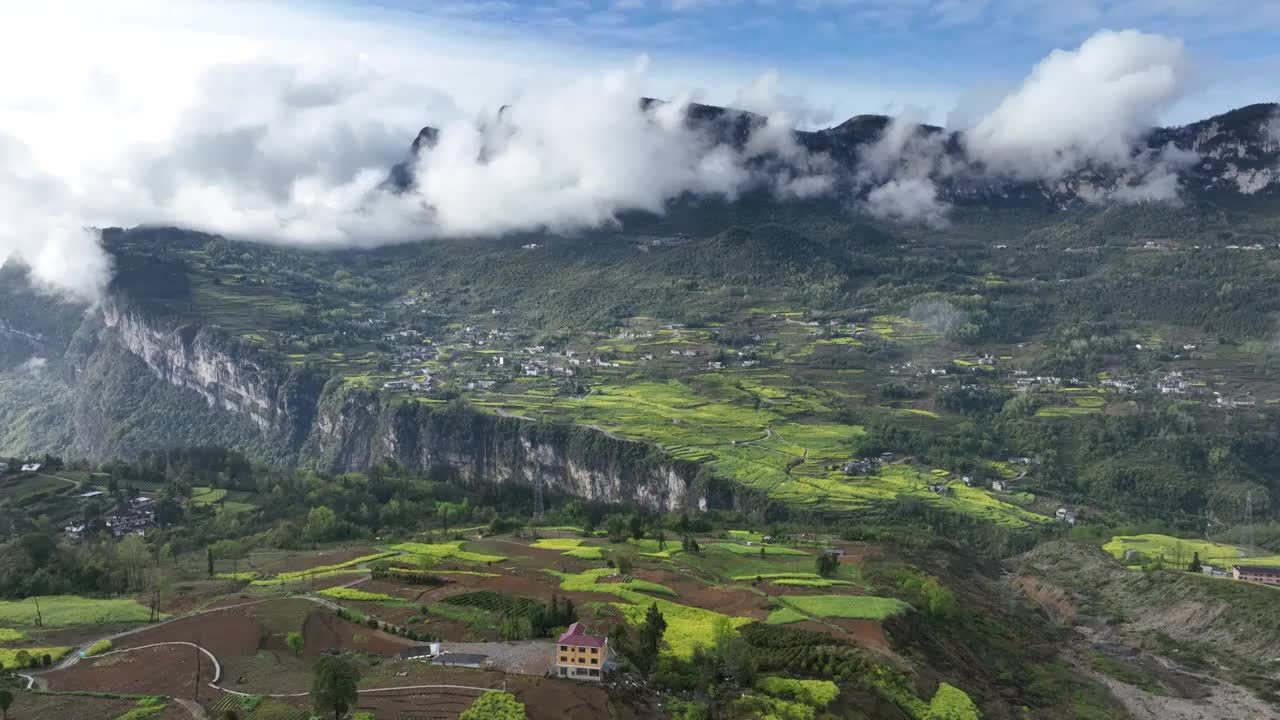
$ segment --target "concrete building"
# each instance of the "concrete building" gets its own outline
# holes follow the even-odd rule
[[[1232,565],[1232,574],[1234,579],[1273,585],[1280,585],[1280,567],[1267,566]]]
[[[557,639],[556,652],[556,661],[553,671],[555,675],[572,679],[599,681],[608,658],[608,639],[587,634],[581,623],[575,622]]]
[[[438,665],[454,667],[460,667],[476,669],[483,669],[487,664],[488,656],[480,654],[444,652],[432,658],[431,663]]]

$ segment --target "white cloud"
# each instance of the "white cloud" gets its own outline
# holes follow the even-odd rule
[[[1200,159],[1196,152],[1178,149],[1170,143],[1165,148],[1140,155],[1135,161],[1137,169],[1136,180],[1127,183],[1123,183],[1107,196],[1107,199],[1130,204],[1155,203],[1165,203],[1176,204],[1180,202],[1179,193],[1181,187],[1179,173],[1195,164]]]
[[[867,195],[865,206],[868,213],[877,218],[908,222],[920,222],[935,227],[945,226],[948,206],[938,198],[937,188],[933,181],[927,178],[893,179],[872,189]]]
[[[443,235],[488,235],[539,228],[566,230],[609,223],[623,210],[661,211],[667,201],[688,192],[732,197],[748,187],[767,186],[782,196],[811,196],[831,188],[821,158],[809,158],[790,136],[792,99],[777,95],[775,78],[753,89],[755,98],[778,108],[742,152],[684,126],[681,103],[642,112],[636,101],[655,85],[643,66],[620,72],[568,72],[537,73],[546,60],[508,48],[523,61],[515,67],[506,59],[462,63],[460,57],[414,49],[390,28],[386,35],[347,20],[331,26],[308,16],[280,15],[294,34],[278,35],[219,30],[209,6],[190,5],[203,31],[190,31],[144,0],[127,3],[143,18],[131,24],[113,16],[90,17],[63,36],[56,14],[27,16],[28,30],[0,29],[0,80],[15,91],[0,101],[0,129],[15,138],[3,147],[16,158],[0,168],[0,257],[21,256],[41,283],[91,298],[107,279],[108,260],[88,226],[171,224],[260,241],[316,246],[366,246]],[[411,138],[428,122],[443,128],[440,144],[419,157],[417,187],[396,195],[381,188],[391,165],[405,158]],[[452,97],[431,86],[435,78],[456,82],[459,74],[483,86],[490,107],[507,106],[503,114],[462,110],[477,103],[475,96]],[[60,63],[28,78],[20,60],[52,38]],[[541,76],[515,92],[500,89],[528,72]],[[510,79],[484,77],[501,70]]]
[[[1175,39],[1131,31],[1116,32],[1102,31],[1089,38],[1075,51],[1056,50],[1034,68],[1022,85],[965,134],[969,156],[986,164],[990,170],[1026,179],[1052,179],[1088,163],[1128,166],[1133,148],[1142,135],[1157,123],[1159,112],[1177,100],[1188,87],[1192,67],[1181,42]]]

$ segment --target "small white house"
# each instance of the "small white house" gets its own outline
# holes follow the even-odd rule
[[[42,465],[38,463],[30,463],[22,465],[21,470],[23,472],[38,472],[42,467]]]

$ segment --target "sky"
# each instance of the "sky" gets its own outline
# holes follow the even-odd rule
[[[1075,47],[1099,30],[1134,29],[1182,38],[1205,77],[1187,97],[1162,115],[1169,124],[1191,122],[1235,107],[1273,99],[1280,62],[1280,0],[875,0],[375,0],[368,2],[325,0],[321,7],[342,17],[432,28],[441,33],[464,32],[470,37],[535,39],[547,58],[563,51],[562,62],[585,56],[614,62],[642,52],[653,58],[656,78],[674,92],[688,83],[704,89],[715,103],[733,98],[733,88],[770,69],[784,76],[789,87],[838,121],[859,113],[894,113],[910,105],[926,110],[926,119],[942,125],[957,102],[1016,85],[1031,65],[1053,50]]]
[[[725,198],[764,187],[783,200],[848,191],[848,210],[902,222],[945,225],[949,207],[938,195],[937,179],[978,171],[1025,180],[1053,181],[1086,163],[1107,163],[1123,173],[1127,183],[1098,201],[1176,202],[1179,171],[1196,161],[1195,153],[1135,150],[1151,125],[1187,122],[1280,95],[1280,0],[470,0],[308,0],[46,0],[7,7],[0,39],[0,258],[19,258],[42,287],[93,302],[112,276],[97,227],[175,224],[250,241],[322,248],[365,247],[445,236],[481,239],[529,229],[562,232],[611,225],[631,209],[661,212],[670,199],[689,193]],[[883,137],[861,149],[862,167],[845,183],[829,159],[797,147],[791,129],[827,127],[861,112],[895,117]],[[681,109],[694,100],[746,109],[767,118],[744,148],[730,148],[684,126]],[[417,181],[406,193],[387,192],[383,180],[424,124],[442,129],[440,142],[413,160]],[[912,130],[923,121],[966,131],[967,160],[960,164]],[[635,101],[644,95],[672,101],[643,111]]]

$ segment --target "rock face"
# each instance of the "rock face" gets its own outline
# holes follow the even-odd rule
[[[570,426],[545,427],[525,420],[479,413],[462,407],[438,408],[397,401],[384,405],[383,399],[370,391],[345,387],[333,380],[325,389],[306,455],[319,458],[323,466],[340,471],[361,470],[385,459],[425,471],[448,469],[462,482],[475,488],[513,486],[531,490],[540,485],[543,493],[567,495],[594,501],[635,504],[650,509],[671,511],[735,506],[737,499],[729,487],[713,481],[695,482],[698,466],[670,459],[654,446],[615,439],[592,429]]]
[[[400,401],[388,402],[373,391],[347,386],[339,379],[322,385],[318,379],[276,367],[220,337],[216,331],[164,321],[113,296],[102,304],[103,331],[144,363],[150,372],[165,383],[196,392],[210,406],[250,419],[262,434],[263,443],[278,448],[298,462],[337,472],[360,471],[388,459],[424,471],[441,470],[476,489],[510,487],[530,489],[540,485],[545,495],[568,495],[601,502],[632,503],[649,509],[670,511],[732,506],[738,501],[728,486],[712,482],[694,483],[698,466],[669,459],[657,447],[615,439],[597,431],[569,426],[547,428],[519,419],[493,416],[461,408],[436,408]]]
[[[209,333],[188,325],[166,327],[130,308],[118,298],[111,298],[103,304],[103,321],[108,329],[114,330],[124,346],[144,361],[157,377],[173,385],[188,388],[200,394],[210,406],[217,406],[248,417],[263,430],[277,429],[281,414],[277,398],[279,390],[276,374],[247,359],[236,359],[219,347]]]

